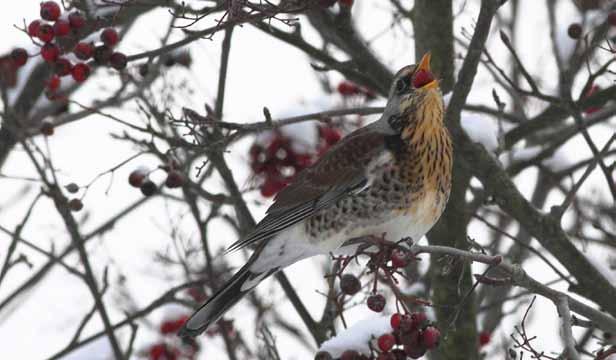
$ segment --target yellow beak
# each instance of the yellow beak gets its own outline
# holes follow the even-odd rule
[[[416,69],[416,72],[420,70],[431,72],[430,62],[431,60],[431,52],[426,52],[428,53],[424,54],[419,64]],[[434,80],[421,87],[423,89],[434,89],[438,87],[440,83],[436,80]]]

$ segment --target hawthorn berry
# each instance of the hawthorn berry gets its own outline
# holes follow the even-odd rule
[[[92,44],[90,43],[84,42],[80,42],[75,45],[73,52],[78,59],[83,60],[87,60],[92,57],[92,56],[94,52],[94,48]]]
[[[86,22],[85,18],[84,17],[81,12],[75,11],[69,14],[68,18],[70,26],[74,29],[78,29],[84,26]]]
[[[327,8],[332,6],[338,1],[336,0],[319,0],[319,6],[324,7],[322,8]]]
[[[334,359],[330,353],[326,351],[320,351],[315,354],[314,360],[332,360]]]
[[[47,82],[46,86],[49,91],[54,92],[59,88],[61,81],[60,77],[57,75],[52,75],[47,81]]]
[[[360,359],[360,355],[357,351],[353,350],[348,350],[344,352],[343,352],[340,358],[340,360],[358,360]]]
[[[437,327],[432,326],[428,326],[422,331],[421,336],[421,343],[426,349],[431,349],[435,348],[438,344],[440,339],[441,334]]]
[[[60,6],[56,3],[52,1],[45,1],[40,4],[40,15],[42,19],[50,21],[55,21],[59,18],[61,11]]]
[[[393,334],[387,333],[388,334],[384,334],[379,337],[377,342],[380,350],[384,352],[387,352],[391,350],[396,343],[396,340]]]
[[[400,328],[400,323],[402,316],[400,313],[395,313],[391,316],[390,320],[390,324],[392,328],[392,329],[397,330]]]
[[[567,30],[568,36],[573,39],[578,39],[581,37],[582,33],[582,26],[578,23],[574,23],[570,24]]]
[[[281,190],[286,186],[285,182],[275,178],[267,178],[263,185],[262,185],[260,189],[261,195],[265,197],[269,197],[273,196]]]
[[[113,52],[109,59],[110,66],[117,70],[121,70],[125,68],[126,68],[127,62],[127,57],[123,53],[117,52]]]
[[[71,74],[74,80],[78,82],[82,82],[86,80],[89,77],[90,73],[90,66],[84,63],[79,63],[72,67]]]
[[[128,181],[131,186],[138,188],[142,186],[147,176],[147,171],[145,171],[145,169],[140,168],[133,171],[129,174]]]
[[[422,69],[419,69],[414,76],[413,83],[413,87],[417,88],[421,88],[429,83],[434,80],[434,77],[432,73],[426,70]]]
[[[409,357],[413,359],[418,359],[425,355],[426,351],[426,348],[421,346],[412,346],[404,345],[404,351],[408,357]]]
[[[50,43],[46,43],[41,49],[41,55],[44,60],[48,62],[55,62],[58,58],[60,51],[56,44]]]
[[[68,21],[61,19],[59,19],[54,23],[53,27],[55,36],[60,37],[61,37],[65,36],[69,34],[71,29],[70,25]]]
[[[479,335],[479,346],[482,347],[486,345],[491,341],[491,337],[490,333],[486,331],[482,331]]]
[[[361,284],[359,280],[354,275],[348,274],[344,274],[341,278],[340,283],[340,287],[342,292],[348,295],[353,295],[357,293],[361,288]]]
[[[392,266],[396,268],[400,268],[405,267],[408,263],[408,254],[405,250],[397,249],[392,252],[391,256]]]
[[[77,198],[73,198],[68,202],[68,206],[70,210],[76,212],[80,211],[83,207],[83,204],[81,200]]]
[[[421,334],[419,330],[415,329],[412,330],[412,331],[401,334],[400,343],[410,348],[414,348],[420,346],[421,343],[420,338]]]
[[[412,321],[411,315],[407,314],[403,314],[400,319],[399,326],[400,331],[405,332],[409,332],[415,329],[413,323],[413,319]]]
[[[341,139],[341,135],[339,131],[333,128],[329,127],[319,127],[319,134],[325,141],[330,146],[336,143]]]
[[[616,27],[616,11],[613,11],[608,14],[607,21],[611,26]]]
[[[50,136],[54,134],[54,127],[53,123],[49,120],[43,120],[41,123],[40,130],[42,134],[46,136]]]
[[[118,42],[119,41],[119,37],[117,31],[113,28],[107,28],[105,29],[104,29],[100,36],[101,41],[106,45],[110,47],[111,47],[115,46]]]
[[[17,48],[12,50],[11,54],[11,58],[14,64],[18,67],[25,65],[28,59],[28,54],[26,50],[22,48]]]
[[[140,188],[141,191],[144,196],[150,196],[156,193],[158,189],[157,188],[156,184],[150,180],[145,180],[142,184]]]
[[[397,360],[397,359],[396,355],[392,352],[385,352],[380,354],[379,354],[376,360]]]
[[[183,186],[186,180],[183,174],[175,170],[170,170],[167,175],[167,177],[165,181],[165,185],[170,188],[177,188]]]
[[[56,74],[61,76],[65,76],[70,74],[71,72],[72,66],[71,62],[68,59],[61,57],[56,60],[56,61],[54,65],[54,69]]]
[[[369,309],[375,312],[382,312],[385,306],[386,302],[386,300],[384,296],[380,294],[376,294],[369,296],[367,300],[367,305]]]
[[[38,32],[41,25],[42,24],[40,20],[33,20],[28,26],[27,31],[29,36],[34,37],[38,37]]]
[[[340,4],[345,6],[350,7],[353,5],[354,0],[339,0],[339,2]]]
[[[100,45],[95,47],[93,56],[95,61],[100,65],[108,64],[107,63],[112,55],[112,51],[111,48],[106,45]]]
[[[189,317],[184,315],[179,318],[175,320],[169,320],[162,323],[159,330],[160,330],[161,334],[169,334],[174,333],[180,330],[180,329],[184,324],[187,320],[188,318]]]
[[[52,26],[48,24],[41,24],[38,29],[37,33],[37,37],[42,41],[46,43],[52,41],[55,35],[55,34],[54,30]]]
[[[406,360],[407,358],[406,353],[401,349],[393,349],[391,352],[392,355],[394,355],[394,359],[397,360]]]
[[[358,94],[360,91],[359,87],[355,84],[351,82],[347,81],[343,81],[338,85],[337,89],[338,93],[343,96],[349,96]]]
[[[70,183],[66,185],[65,188],[68,192],[73,194],[78,192],[79,191],[79,187],[77,184],[73,183]]]
[[[421,328],[425,321],[427,321],[427,317],[425,313],[421,312],[416,312],[411,314],[411,318],[413,325],[412,325],[414,329],[418,329]]]

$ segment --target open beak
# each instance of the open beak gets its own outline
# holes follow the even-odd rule
[[[426,52],[428,53],[424,54],[418,66],[417,67],[415,72],[420,71],[418,70],[423,70],[431,73],[430,60],[431,62],[431,52]],[[436,79],[431,81],[423,86],[422,85],[422,89],[433,89],[438,87],[439,86],[438,79],[437,81]]]

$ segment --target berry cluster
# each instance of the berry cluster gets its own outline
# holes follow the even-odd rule
[[[180,359],[194,360],[199,352],[200,348],[199,344],[193,339],[183,339],[181,344],[176,334],[188,319],[188,315],[181,315],[177,317],[163,321],[159,327],[159,332],[162,336],[161,340],[153,344],[146,350],[142,352],[149,360],[175,360]]]
[[[350,81],[345,80],[340,82],[337,87],[337,91],[341,96],[346,97],[359,96],[363,97],[368,100],[376,99],[375,93],[371,90],[364,87],[358,85]]]
[[[118,70],[125,69],[127,62],[127,57],[122,53],[112,51],[113,47],[119,42],[119,36],[116,30],[112,28],[105,28],[100,35],[101,44],[97,45],[89,42],[77,42],[82,35],[79,31],[89,22],[80,11],[74,11],[62,18],[62,9],[55,1],[45,1],[40,4],[40,18],[33,21],[28,25],[26,31],[34,43],[40,46],[40,55],[49,65],[53,71],[53,75],[45,81],[49,94],[54,94],[60,86],[62,77],[70,75],[76,82],[83,82],[88,78],[91,72],[91,66],[83,61],[93,58],[98,65],[108,65]],[[20,67],[26,64],[30,56],[24,48],[16,48],[11,53],[11,58],[15,67]],[[74,64],[66,56],[70,52],[79,60]],[[76,42],[76,45],[70,50],[63,44]],[[73,41],[60,43],[61,39],[72,37]],[[42,44],[35,40],[40,40]]]
[[[130,185],[136,188],[139,188],[144,196],[153,196],[158,190],[158,186],[149,177],[151,172],[146,168],[141,167],[136,169],[129,174],[128,181]],[[174,160],[169,163],[159,167],[168,174],[163,185],[171,189],[182,187],[186,182],[186,176],[178,169],[178,165]]]
[[[310,165],[333,145],[340,140],[341,136],[340,131],[331,127],[322,126],[318,128],[319,139],[317,148],[312,151],[301,152],[294,149],[293,144],[294,140],[280,132],[275,130],[269,142],[265,144],[257,143],[253,144],[250,149],[250,165],[254,174],[264,179],[260,187],[261,195],[265,197],[272,197],[289,183],[297,173]]]

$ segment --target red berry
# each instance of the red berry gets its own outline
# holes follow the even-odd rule
[[[43,120],[41,123],[41,125],[40,130],[42,134],[46,136],[50,136],[54,134],[54,127],[52,122],[48,120]]]
[[[413,86],[416,88],[420,88],[426,85],[435,79],[432,73],[426,70],[422,69],[420,69],[415,73],[413,81]]]
[[[583,31],[582,26],[578,23],[572,23],[568,28],[567,32],[569,37],[573,39],[579,39],[581,36]]]
[[[37,36],[40,40],[46,43],[52,41],[55,35],[54,30],[52,26],[48,24],[41,24],[38,29]]]
[[[404,345],[404,351],[408,357],[412,358],[413,359],[418,359],[425,355],[426,349],[425,347],[419,346],[414,347],[412,346]]]
[[[392,266],[396,268],[400,268],[405,267],[408,263],[408,255],[407,251],[401,249],[397,249],[392,252],[391,256]]]
[[[71,73],[72,65],[70,61],[68,59],[64,58],[58,58],[55,63],[54,66],[55,73],[61,76],[65,76],[70,74]]]
[[[59,88],[61,81],[60,77],[57,75],[52,75],[50,79],[48,80],[47,81],[47,89],[52,92],[54,92]]]
[[[134,187],[141,187],[145,180],[147,176],[147,172],[142,169],[138,169],[131,172],[128,179],[129,184]]]
[[[121,70],[125,68],[126,68],[127,62],[127,56],[122,53],[118,52],[114,52],[110,57],[109,62],[111,66],[112,67],[117,70]]]
[[[369,309],[375,312],[382,312],[385,306],[386,302],[386,300],[384,296],[380,294],[376,294],[369,296],[367,300],[367,305]]]
[[[340,360],[358,360],[360,359],[360,355],[357,351],[351,350],[347,350],[341,355]]]
[[[336,143],[340,140],[341,136],[340,132],[337,130],[333,128],[329,127],[319,127],[319,134],[325,141],[330,146]]]
[[[93,55],[94,51],[94,49],[91,43],[84,42],[80,42],[75,45],[73,52],[78,59],[83,60],[88,60]]]
[[[163,322],[160,327],[160,330],[161,334],[168,334],[175,333],[180,330],[180,329],[188,319],[188,316],[181,316],[181,317],[175,320],[171,320]]]
[[[76,212],[80,211],[83,207],[83,204],[81,200],[77,198],[74,198],[69,201],[68,206],[70,210]]]
[[[46,43],[41,49],[41,55],[45,61],[50,62],[55,62],[58,58],[60,50],[59,49],[55,44],[50,43]]]
[[[427,321],[427,317],[425,313],[421,312],[416,312],[411,314],[411,317],[413,325],[413,329],[418,329],[422,327],[425,321]]]
[[[38,36],[38,32],[41,25],[42,24],[40,20],[33,20],[28,26],[27,31],[30,37],[36,37]]]
[[[484,331],[479,334],[479,343],[480,347],[482,347],[488,344],[491,340],[491,336],[489,332],[485,331]]]
[[[392,329],[397,330],[399,329],[402,316],[400,313],[395,313],[391,316],[390,320],[390,324],[392,328]]]
[[[106,45],[99,45],[94,49],[94,53],[93,55],[94,59],[98,64],[102,65],[106,64],[109,60],[112,54],[112,52],[111,48]]]
[[[150,196],[156,193],[158,189],[155,183],[150,180],[145,180],[142,184],[140,188],[141,191],[144,196]]]
[[[416,329],[412,330],[413,331],[402,333],[400,335],[400,342],[408,348],[415,348],[420,346],[420,331]]]
[[[198,287],[190,287],[187,292],[193,299],[193,300],[200,303],[206,300],[207,298],[206,294],[202,288]]]
[[[354,1],[352,0],[339,0],[339,3],[342,5],[350,7],[352,6]]]
[[[80,12],[76,11],[75,12],[71,12],[68,17],[70,26],[75,29],[79,29],[85,25],[86,21],[84,17]]]
[[[401,349],[395,349],[391,351],[391,354],[393,354],[395,360],[406,360],[407,358],[406,353]]]
[[[82,63],[78,63],[72,68],[71,73],[71,74],[74,80],[78,82],[82,82],[84,81],[89,77],[90,73],[90,69],[89,65]]]
[[[355,84],[351,82],[347,81],[343,81],[338,85],[337,90],[341,96],[347,96],[356,95],[360,93],[360,91],[359,87]]]
[[[175,170],[170,170],[167,175],[166,182],[165,180],[165,185],[170,188],[177,188],[183,186],[185,182],[185,178],[183,174]]]
[[[379,354],[376,360],[397,360],[397,358],[395,354],[391,352],[387,352]]]
[[[315,354],[314,360],[332,360],[334,359],[330,353],[326,351],[320,351]]]
[[[348,295],[353,295],[357,293],[361,288],[361,284],[359,280],[354,275],[348,274],[344,274],[341,278],[340,283],[340,287],[342,292]]]
[[[149,351],[150,359],[153,360],[157,360],[161,358],[165,354],[166,350],[166,345],[164,344],[156,344],[151,347]]]
[[[596,85],[592,85],[584,94],[582,97],[584,99],[589,97],[593,95],[601,89],[600,87]],[[592,106],[584,109],[583,111],[586,115],[590,115],[602,109],[598,106]]]
[[[378,345],[380,350],[384,352],[387,352],[392,349],[396,342],[395,336],[389,333],[388,334],[384,334],[379,337],[378,340]]]
[[[285,187],[286,185],[284,182],[277,179],[272,178],[268,178],[265,182],[261,187],[261,195],[265,197],[269,197],[273,196]]]
[[[61,11],[60,6],[56,3],[52,1],[46,1],[40,4],[40,15],[42,19],[50,21],[55,21],[59,18]]]
[[[28,59],[28,54],[26,50],[22,48],[17,48],[11,51],[11,58],[14,64],[18,67],[25,65]]]
[[[613,11],[608,14],[607,20],[610,25],[616,27],[616,11]]]
[[[56,37],[61,37],[65,36],[69,34],[71,29],[69,22],[65,20],[59,19],[54,23],[53,27],[54,31]]]
[[[440,339],[441,333],[436,327],[432,326],[428,326],[422,331],[421,336],[421,343],[425,348],[430,349],[435,348],[438,344]]]
[[[119,38],[118,34],[116,30],[112,28],[107,28],[105,29],[104,29],[100,36],[101,41],[106,45],[110,47],[114,46],[118,43],[119,39]]]
[[[405,314],[403,315],[402,315],[400,320],[399,329],[403,332],[410,332],[415,329],[413,326],[413,319],[412,321],[411,315]]]

